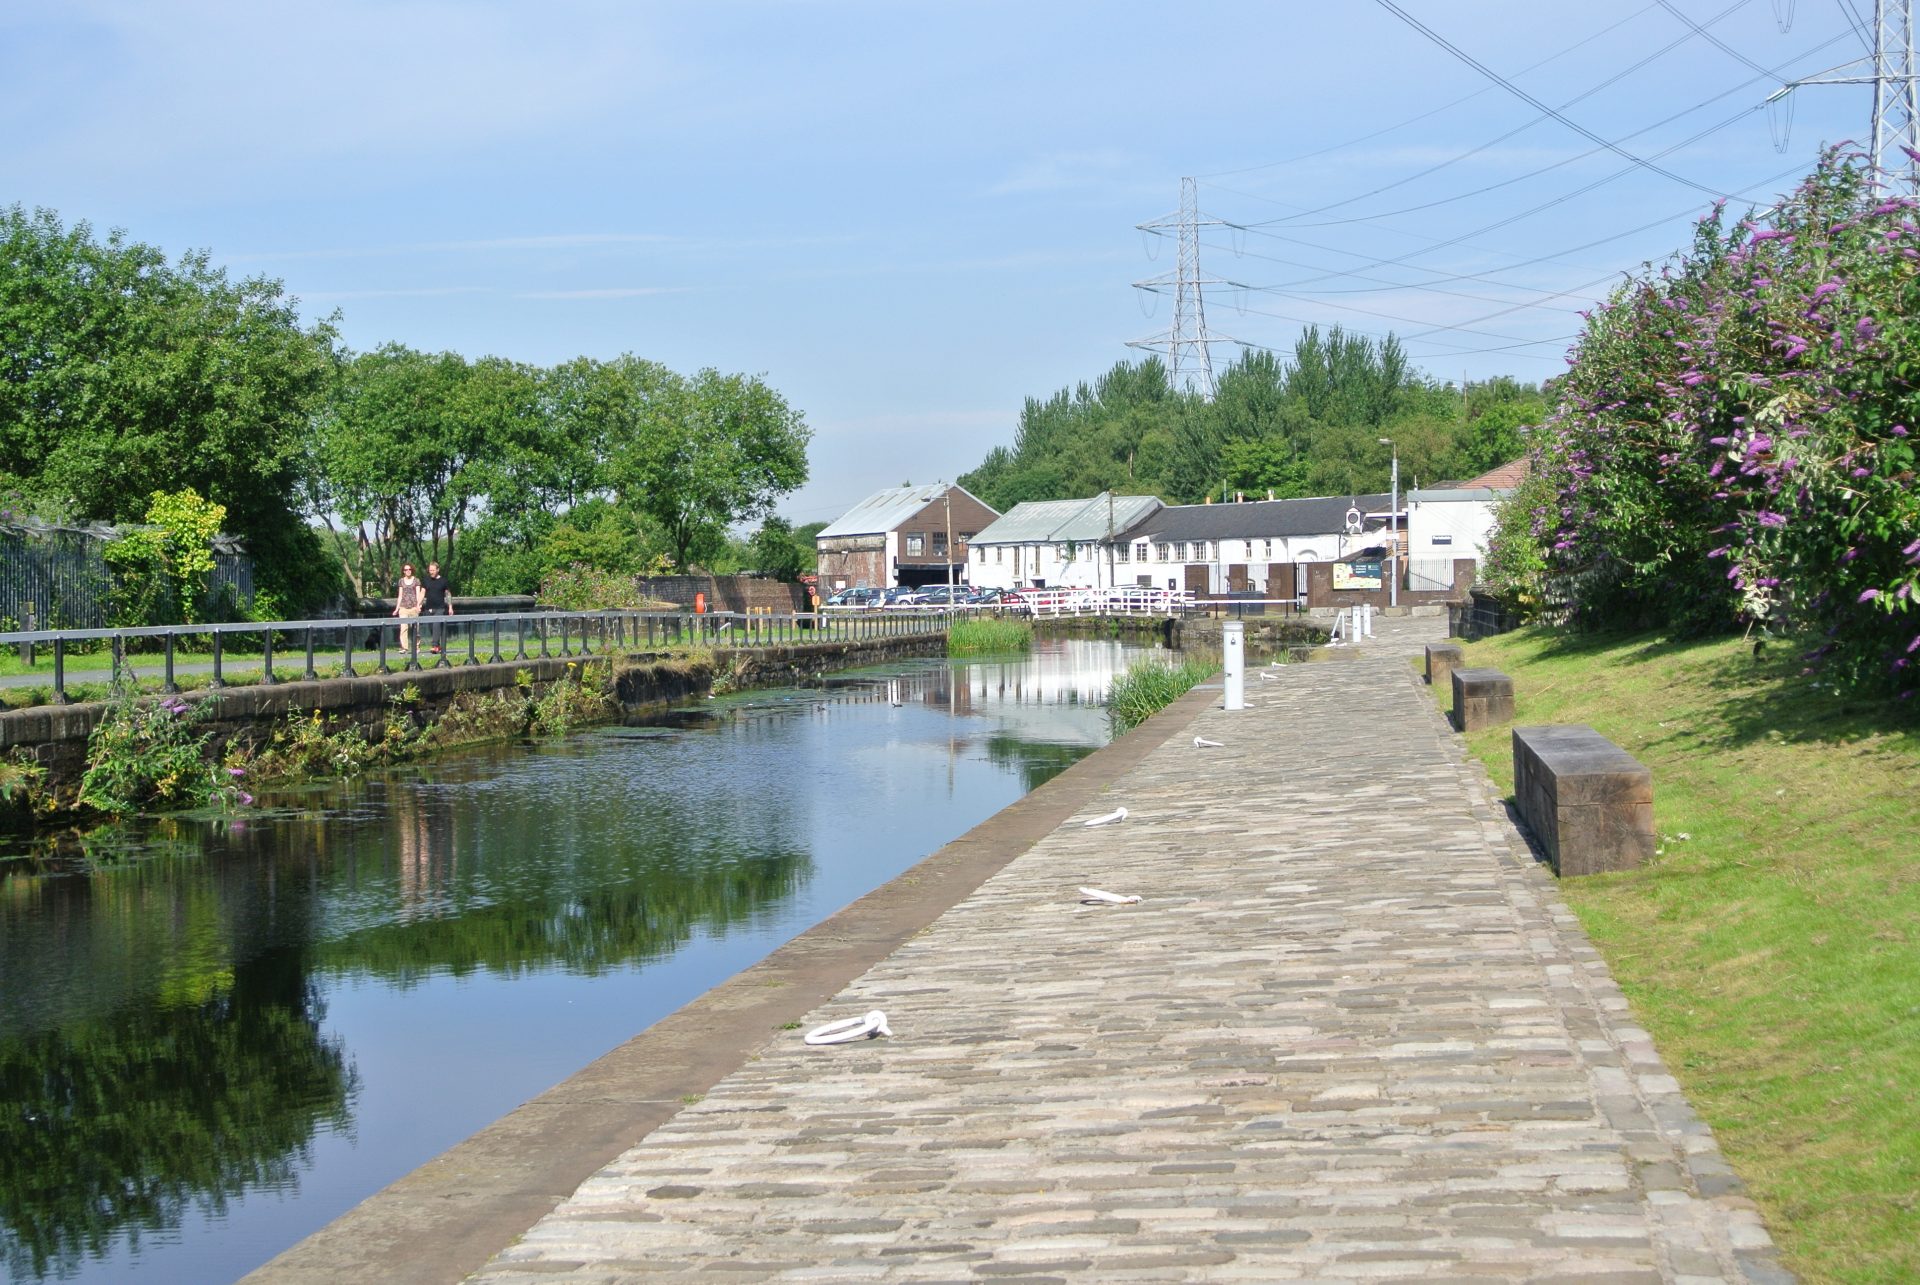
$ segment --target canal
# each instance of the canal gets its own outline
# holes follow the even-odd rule
[[[914,662],[842,676],[823,688],[758,691],[702,701],[644,724],[599,728],[543,745],[498,747],[403,772],[263,797],[243,818],[158,818],[49,851],[9,851],[0,878],[0,1272],[13,1281],[234,1280],[391,1182],[882,883],[1107,741],[1107,682],[1139,650],[1111,642],[1043,639],[1024,661]]]

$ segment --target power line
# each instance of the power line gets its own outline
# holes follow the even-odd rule
[[[1597,147],[1510,178],[1496,181],[1466,192],[1390,211],[1344,219],[1304,222],[1296,221],[1315,210],[1285,220],[1275,220],[1245,225],[1250,229],[1281,223],[1296,227],[1323,227],[1374,221],[1426,210],[1472,198],[1541,176],[1600,154],[1605,149]],[[1776,81],[1786,64],[1778,68],[1760,68],[1760,75],[1749,78],[1710,98],[1694,104],[1615,140],[1624,142],[1663,127],[1735,94],[1759,81]],[[1684,146],[1710,133],[1732,125],[1763,106],[1756,104],[1728,118],[1709,130],[1683,141],[1679,146]],[[1846,38],[1839,35],[1796,56],[1790,63],[1820,52]],[[1628,166],[1611,177],[1621,177],[1633,171],[1634,166]],[[1434,171],[1429,169],[1406,180],[1410,182]],[[1675,149],[1669,148],[1654,155],[1665,156]],[[1383,192],[1394,185],[1375,190]]]
[[[1413,174],[1364,192],[1283,218],[1269,221],[1290,223],[1375,196],[1418,181],[1499,145],[1551,118],[1543,113],[1487,142],[1458,153]],[[1683,35],[1560,104],[1560,111],[1571,107],[1613,85],[1687,42],[1692,37]],[[1717,22],[1749,4],[1752,0],[1737,0],[1709,21]],[[1622,142],[1667,122],[1660,122],[1615,141]],[[1523,175],[1506,183],[1521,181],[1530,175]],[[1765,73],[1768,79],[1773,79],[1778,73]],[[1583,159],[1589,152],[1572,160]],[[1566,164],[1572,161],[1564,161],[1557,164]]]
[[[1404,10],[1393,0],[1374,0],[1383,8],[1430,41],[1507,91],[1568,128],[1637,166],[1675,182],[1719,199],[1724,199],[1729,195],[1671,171],[1610,142],[1537,98],[1480,62]]]
[[[1491,92],[1491,85],[1391,125],[1361,136],[1278,161],[1234,169],[1214,171],[1196,176],[1201,180],[1256,172],[1291,165],[1360,144],[1418,123]],[[1518,77],[1546,66],[1650,12],[1657,6],[1649,4],[1569,46],[1514,73]]]

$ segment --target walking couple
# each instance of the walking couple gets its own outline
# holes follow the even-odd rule
[[[412,626],[405,622],[421,616],[454,615],[454,601],[448,583],[437,562],[428,562],[425,580],[416,577],[414,565],[410,563],[403,564],[403,574],[399,582],[396,595],[396,606],[392,614],[403,621],[400,627],[400,650],[410,650]],[[443,650],[443,635],[437,631],[429,635],[434,654]]]

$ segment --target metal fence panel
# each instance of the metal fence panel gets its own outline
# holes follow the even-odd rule
[[[107,615],[112,578],[102,551],[111,537],[99,531],[47,526],[0,525],[0,627],[24,629],[30,619],[40,629],[100,628],[109,626]],[[216,549],[210,591],[217,601],[224,593],[243,611],[252,603],[254,588],[250,559],[231,549]]]

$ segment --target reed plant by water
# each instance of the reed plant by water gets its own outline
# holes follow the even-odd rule
[[[947,655],[952,656],[972,656],[1015,653],[1029,651],[1032,647],[1033,633],[1031,624],[1025,621],[999,618],[979,618],[956,621],[950,628],[947,637]]]
[[[1116,733],[1128,731],[1218,671],[1220,664],[1218,656],[1210,654],[1189,654],[1176,661],[1153,659],[1133,663],[1111,686],[1107,700],[1109,715]]]

